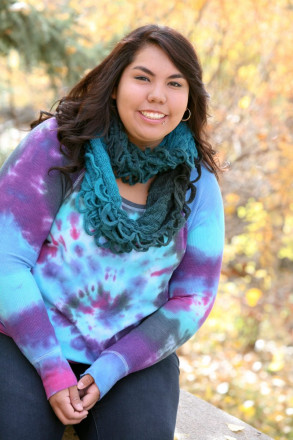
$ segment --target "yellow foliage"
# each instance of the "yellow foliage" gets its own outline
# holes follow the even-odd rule
[[[273,358],[271,362],[268,367],[268,371],[273,373],[282,370],[284,367],[285,362],[284,359],[284,354],[280,349],[273,354]]]
[[[20,58],[19,53],[15,50],[11,50],[9,54],[8,60],[8,64],[11,69],[18,69],[19,67],[20,62]]]
[[[265,165],[266,171],[273,171],[278,169],[280,164],[273,158],[271,159],[266,161]]]
[[[256,265],[255,261],[251,261],[247,263],[246,267],[246,271],[247,273],[252,275],[255,274],[256,269]]]
[[[58,66],[53,69],[60,74],[64,75],[65,76],[67,72],[68,68],[65,66]]]
[[[249,96],[245,96],[239,100],[238,105],[241,109],[246,109],[250,106],[251,102],[251,98]]]
[[[234,214],[236,211],[236,207],[232,205],[225,205],[225,214],[226,216],[230,216]]]
[[[247,401],[245,402],[239,406],[240,411],[247,417],[253,417],[255,414],[255,409],[254,402],[250,401]]]
[[[239,194],[235,193],[229,193],[225,195],[225,200],[226,198],[227,203],[231,204],[235,204],[234,205],[238,203],[240,199],[240,198]]]
[[[77,51],[76,47],[72,46],[68,46],[66,49],[67,54],[72,54],[76,52]]]
[[[247,291],[246,290],[245,297],[246,302],[250,307],[254,307],[256,306],[263,295],[263,293],[260,289],[256,288],[252,288]]]
[[[229,50],[227,54],[228,55],[230,60],[232,61],[233,60],[237,60],[239,56],[238,51],[235,49],[233,48]]]
[[[256,240],[254,239],[257,237],[251,237],[246,234],[242,234],[232,238],[232,243],[235,247],[236,252],[242,254],[240,253],[244,253],[246,256],[251,257],[258,251],[258,244]]]
[[[245,65],[240,67],[238,70],[238,75],[240,79],[248,80],[249,81],[255,77],[257,70],[257,66],[254,64],[248,64],[250,65]]]

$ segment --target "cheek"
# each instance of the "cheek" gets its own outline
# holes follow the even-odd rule
[[[187,107],[188,103],[189,97],[188,93],[183,93],[176,96],[173,101],[173,105],[178,108],[178,112],[182,112],[184,113]]]
[[[183,116],[188,106],[188,98],[182,97],[182,99],[178,100],[176,104],[175,105],[177,109],[177,113],[179,118],[182,119]]]
[[[130,89],[121,88],[121,89],[117,91],[116,96],[116,103],[119,114],[125,114],[128,112],[135,106],[137,98],[137,94],[136,90]]]
[[[188,91],[185,95],[184,99],[184,103],[185,109],[188,107],[189,97],[189,93]]]

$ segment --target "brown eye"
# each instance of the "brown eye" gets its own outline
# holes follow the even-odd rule
[[[148,78],[144,76],[137,76],[134,78],[141,81],[145,81],[145,82],[149,81],[149,78]]]
[[[173,81],[169,83],[172,87],[174,87],[179,88],[183,86],[179,83],[174,81]]]

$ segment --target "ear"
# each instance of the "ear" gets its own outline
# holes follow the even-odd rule
[[[111,95],[112,98],[115,99],[116,99],[117,95],[117,87],[115,87],[112,92]]]

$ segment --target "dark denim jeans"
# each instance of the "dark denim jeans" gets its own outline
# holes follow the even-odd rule
[[[153,366],[132,374],[121,380],[90,410],[88,417],[79,424],[73,426],[81,440],[173,440],[179,395],[179,365],[177,355],[173,354]],[[65,426],[58,420],[46,398],[42,383],[35,369],[21,353],[11,338],[0,333],[0,372],[1,380],[0,403],[0,440],[61,440],[64,432]],[[78,378],[87,366],[80,364],[73,364],[73,369]]]

